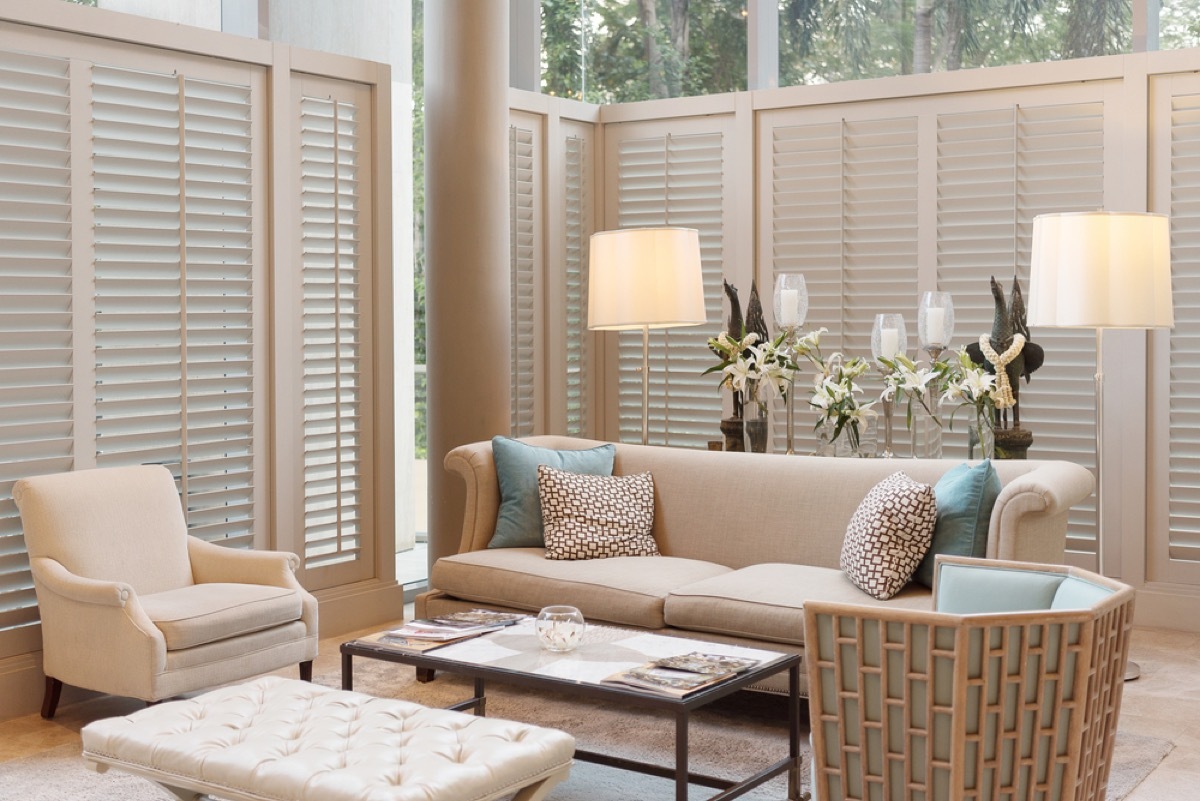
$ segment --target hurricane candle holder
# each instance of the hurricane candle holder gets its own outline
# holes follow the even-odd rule
[[[794,362],[796,357],[795,344],[797,333],[804,322],[807,314],[809,298],[804,275],[799,273],[780,273],[776,275],[773,296],[773,311],[776,325],[785,335],[785,341],[790,359]],[[786,401],[786,454],[794,456],[794,378],[789,386]]]
[[[954,332],[955,319],[953,302],[949,292],[928,291],[923,294],[919,304],[917,320],[917,328],[919,347],[929,353],[931,362],[937,361],[943,351],[948,347]]]

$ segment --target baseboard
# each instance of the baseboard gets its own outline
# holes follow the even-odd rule
[[[404,612],[405,596],[404,587],[396,582],[368,581],[338,587],[314,593],[319,603],[319,629],[321,638],[334,636],[402,619]]]
[[[1200,587],[1174,584],[1147,584],[1137,589],[1134,607],[1134,626],[1141,626],[1191,632],[1200,632],[1200,616],[1195,615],[1200,601]]]
[[[43,655],[39,651],[0,660],[0,721],[40,713],[45,684],[45,678],[41,668]],[[78,688],[64,686],[60,700],[60,707],[95,697],[96,693]]]

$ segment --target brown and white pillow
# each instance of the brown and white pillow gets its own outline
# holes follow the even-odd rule
[[[604,476],[578,474],[538,465],[538,489],[541,506],[547,559],[574,560],[627,556],[656,556],[660,553],[651,532],[654,510],[653,480],[649,472],[632,475]]]
[[[840,567],[855,585],[874,598],[885,600],[899,592],[910,579],[930,546],[937,517],[936,500],[932,486],[915,481],[899,471],[886,478],[873,487],[861,503],[849,523],[840,557]]]

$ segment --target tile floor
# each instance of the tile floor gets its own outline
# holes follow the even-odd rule
[[[1126,801],[1195,801],[1200,798],[1200,634],[1154,629],[1137,629],[1134,636],[1132,656],[1141,666],[1142,678],[1126,684],[1120,723],[1121,730],[1167,738],[1175,743],[1175,748],[1153,772],[1128,796]],[[66,744],[79,744],[78,730],[89,720],[133,711],[141,707],[140,703],[126,699],[104,697],[63,707],[53,721],[44,721],[36,714],[0,723],[0,775],[4,769],[3,762],[28,756]],[[319,669],[335,669],[338,645],[346,636],[322,641]]]

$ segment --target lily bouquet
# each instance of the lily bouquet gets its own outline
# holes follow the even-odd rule
[[[869,364],[864,358],[856,357],[848,360],[838,351],[825,358],[820,350],[820,336],[828,330],[823,327],[800,338],[795,345],[795,353],[806,358],[818,369],[809,403],[819,414],[815,429],[819,430],[823,425],[831,425],[833,430],[829,441],[835,441],[845,431],[852,449],[858,449],[863,424],[877,413],[872,408],[873,402],[863,403],[860,398],[863,389],[854,381],[869,370]]]
[[[974,363],[964,347],[957,352],[956,359],[948,363],[943,401],[958,404],[951,413],[949,422],[952,430],[954,414],[965,406],[970,406],[974,411],[978,428],[981,436],[992,429],[999,392],[995,375],[986,372],[983,367]]]
[[[901,354],[892,359],[879,358],[878,361],[889,371],[884,374],[885,387],[880,399],[885,402],[898,400],[903,397],[906,402],[906,427],[912,429],[914,413],[914,403],[919,404],[939,428],[942,424],[930,402],[936,403],[952,372],[952,367],[948,362],[936,361],[924,368]]]
[[[782,334],[774,340],[759,342],[759,335],[753,332],[745,333],[739,341],[724,332],[708,341],[708,345],[721,361],[704,371],[705,375],[718,371],[722,374],[718,387],[729,387],[735,394],[739,394],[748,402],[754,402],[765,408],[767,397],[760,397],[765,392],[768,396],[775,394],[785,398],[793,380],[797,366],[785,344],[786,335]]]

